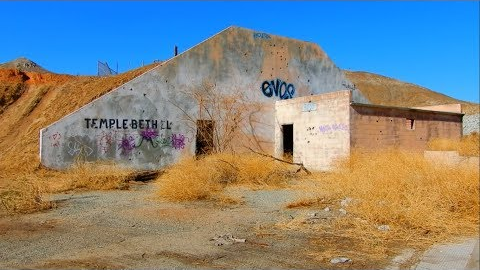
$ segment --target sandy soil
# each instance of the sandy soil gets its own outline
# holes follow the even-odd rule
[[[304,231],[286,230],[277,225],[289,220],[307,217],[310,210],[288,209],[284,205],[295,200],[297,194],[295,190],[262,190],[254,191],[240,188],[230,191],[232,195],[240,196],[244,203],[237,205],[223,206],[209,202],[179,203],[160,202],[152,196],[155,189],[154,183],[134,183],[130,190],[104,191],[55,194],[50,197],[58,204],[55,209],[39,213],[6,217],[0,218],[0,269],[37,268],[75,269],[148,268],[211,268],[261,269],[272,268],[276,269],[365,268],[381,268],[388,263],[356,264],[355,260],[346,264],[333,265],[327,260],[319,260],[311,255],[311,251],[320,248],[317,236]],[[324,212],[319,220],[327,220],[336,216],[335,211]],[[223,235],[223,239],[211,240]]]

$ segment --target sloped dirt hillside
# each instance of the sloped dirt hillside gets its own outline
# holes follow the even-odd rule
[[[39,166],[38,150],[39,144],[39,130],[95,99],[152,68],[159,64],[151,64],[119,75],[108,77],[61,75],[49,73],[26,72],[15,69],[0,69],[0,127],[0,184],[3,175],[13,173],[30,172]]]
[[[423,87],[413,84],[404,82],[391,78],[366,72],[360,72],[344,71],[348,79],[352,81],[359,90],[374,104],[403,107],[429,106],[433,105],[459,103],[462,104],[462,109],[465,114],[470,115],[479,113],[479,104],[475,103],[458,100]]]

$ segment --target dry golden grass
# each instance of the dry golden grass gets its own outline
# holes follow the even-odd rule
[[[0,212],[5,210],[8,214],[23,213],[28,213],[50,208],[54,205],[43,197],[48,193],[54,193],[73,190],[98,190],[129,189],[129,181],[134,180],[137,173],[133,170],[120,167],[114,164],[106,164],[80,163],[70,169],[65,171],[57,171],[46,169],[39,169],[34,172],[28,173],[22,172],[18,174],[9,173],[0,175]]]
[[[225,202],[238,202],[235,200],[226,198],[221,192],[229,185],[240,185],[252,188],[268,188],[285,186],[288,180],[292,178],[293,174],[289,169],[288,165],[259,155],[246,153],[242,154],[219,153],[221,154],[210,155],[198,160],[190,157],[184,158],[179,162],[167,169],[166,173],[157,178],[158,195],[162,198],[171,201],[215,200]]]
[[[438,241],[444,241],[460,236],[478,235],[479,219],[479,169],[471,167],[460,170],[456,167],[438,167],[426,161],[421,154],[404,152],[397,150],[386,150],[373,153],[362,153],[354,151],[348,160],[341,161],[334,172],[314,175],[313,180],[318,182],[317,198],[334,201],[339,209],[339,201],[347,197],[353,200],[346,208],[348,214],[337,219],[333,223],[325,225],[318,230],[319,240],[324,241],[323,232],[333,230],[336,234],[331,237],[333,242],[343,239],[350,239],[349,248],[339,248],[336,255],[350,256],[361,257],[369,260],[388,254],[385,252],[399,245],[420,248],[428,246]],[[320,258],[328,258],[331,254],[325,254],[321,250],[311,253]],[[378,230],[379,225],[387,225],[391,228],[387,231]],[[302,205],[301,201],[291,205]],[[293,224],[297,227],[302,224]]]
[[[478,132],[474,132],[470,134],[463,137],[459,140],[455,140],[442,138],[434,138],[428,142],[428,149],[438,151],[457,151],[460,155],[465,156],[480,156],[480,137]]]
[[[2,211],[2,207],[8,214],[23,213],[29,213],[46,209],[53,207],[54,203],[44,200],[43,195],[45,189],[37,177],[30,175],[22,175],[17,177],[16,182],[11,182],[6,188],[0,188],[0,214]]]
[[[65,187],[64,188],[68,190],[75,189],[100,190],[125,189],[129,188],[128,182],[131,178],[133,171],[132,169],[128,169],[112,164],[84,163],[79,163],[66,172],[62,177],[67,179]]]

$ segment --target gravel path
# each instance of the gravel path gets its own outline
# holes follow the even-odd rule
[[[58,208],[46,212],[0,219],[0,268],[129,268],[169,268],[173,267],[196,268],[200,267],[215,268],[315,268],[315,263],[306,259],[301,249],[292,249],[292,247],[308,246],[307,239],[303,237],[294,237],[280,241],[271,230],[267,236],[262,235],[262,228],[270,228],[278,221],[292,214],[292,210],[281,210],[284,204],[292,200],[296,194],[292,191],[265,191],[255,192],[242,190],[246,204],[233,207],[221,207],[206,203],[180,204],[161,202],[153,198],[153,184],[137,184],[129,191],[117,191],[58,194],[51,197],[57,202]],[[247,239],[245,243],[226,244],[219,246],[212,238],[229,235],[237,239]]]
[[[39,213],[0,218],[0,269],[136,269],[169,268],[274,269],[367,268],[379,268],[379,262],[363,265],[354,264],[358,258],[352,258],[354,263],[348,266],[332,265],[329,258],[321,263],[311,252],[321,249],[321,232],[279,228],[279,224],[298,221],[310,224],[335,218],[336,211],[310,208],[301,210],[285,208],[286,204],[295,200],[300,194],[291,189],[253,191],[243,188],[235,188],[228,191],[229,195],[242,199],[244,204],[224,207],[208,202],[180,203],[161,202],[154,198],[154,183],[132,184],[131,190],[100,191],[58,194],[50,196],[57,204],[57,208]],[[388,267],[389,261],[384,262],[386,269],[398,269],[398,262]],[[407,258],[414,253],[401,256]]]

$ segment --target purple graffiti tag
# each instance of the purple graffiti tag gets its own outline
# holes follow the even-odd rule
[[[135,144],[134,139],[132,136],[124,136],[122,139],[120,144],[119,145],[119,149],[122,149],[122,154],[129,154],[135,148]]]
[[[331,133],[335,131],[346,131],[348,130],[348,126],[345,124],[341,123],[339,124],[323,125],[319,126],[319,131],[323,134],[327,133]]]
[[[172,146],[173,147],[178,150],[179,149],[183,149],[185,145],[185,136],[181,134],[172,134],[172,140],[171,138]]]
[[[141,134],[142,138],[146,140],[150,140],[150,141],[158,137],[159,135],[157,130],[149,128],[146,129],[141,132]]]
[[[321,125],[323,126],[319,126],[319,131],[322,133],[326,133],[331,131],[332,130],[330,126],[331,125]]]
[[[343,124],[333,124],[332,127],[333,130],[339,130],[346,131],[348,129],[347,125],[346,125],[342,123]]]
[[[102,131],[101,135],[97,136],[99,137],[98,141],[98,145],[102,153],[104,154],[109,151],[109,150],[114,142],[114,141],[116,134],[111,132],[106,132]]]
[[[140,132],[141,138],[141,140],[137,147],[140,147],[143,143],[144,140],[148,142],[155,148],[158,146],[158,142],[155,140],[157,139],[159,135],[157,130],[152,128],[148,128]]]
[[[52,147],[58,147],[60,144],[61,135],[57,132],[55,133],[54,134],[49,136],[49,137],[51,144]]]

